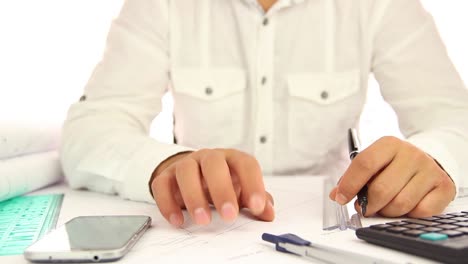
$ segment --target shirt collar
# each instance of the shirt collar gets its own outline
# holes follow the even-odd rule
[[[273,7],[275,9],[280,9],[304,2],[306,0],[278,0]],[[263,9],[258,2],[258,0],[241,0],[243,1],[249,5],[256,7],[254,8],[260,8],[263,12]]]

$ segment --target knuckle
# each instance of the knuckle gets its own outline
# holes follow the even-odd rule
[[[373,171],[373,169],[375,166],[376,162],[371,158],[367,156],[368,157],[365,157],[357,155],[353,162],[361,171]]]
[[[217,150],[207,150],[203,156],[202,157],[200,161],[202,165],[203,166],[209,163],[213,162],[217,162],[224,159],[224,155],[221,151]]]
[[[396,144],[400,144],[401,142],[402,141],[398,138],[394,136],[384,136],[378,141],[381,141],[385,143],[386,144],[392,145]]]
[[[389,186],[378,181],[375,181],[371,183],[369,187],[369,192],[373,193],[372,194],[372,196],[377,197],[381,199],[385,197],[388,197],[390,193],[390,189]]]
[[[408,214],[410,217],[427,217],[432,216],[438,214],[442,212],[442,210],[438,210],[435,208],[434,207],[421,204],[420,204],[417,206]]]
[[[434,185],[435,186],[441,186],[444,188],[450,187],[450,185],[453,185],[453,182],[449,175],[434,162],[432,162],[430,166],[426,167],[427,175],[431,178]]]
[[[179,175],[182,173],[180,172],[184,172],[191,169],[193,166],[194,160],[189,158],[184,158],[177,163],[176,168],[176,174]]]
[[[249,155],[245,154],[242,159],[243,159],[243,163],[245,164],[246,168],[248,168],[250,170],[257,170],[255,169],[259,168],[259,164],[257,160],[253,157]]]
[[[398,195],[398,196],[394,198],[394,199],[391,203],[391,205],[397,216],[406,214],[406,213],[410,212],[413,208],[413,203],[412,201],[408,196],[404,195]]]
[[[449,185],[449,180],[451,183],[451,181],[448,176],[448,175],[442,172],[438,173],[436,173],[434,177],[434,185],[437,186],[448,187]]]
[[[410,160],[415,164],[423,164],[428,161],[429,161],[427,154],[421,151],[415,147],[411,145],[410,149],[411,153],[410,156]]]
[[[202,149],[201,149],[195,152],[198,156],[202,158],[209,154],[211,151],[210,149],[204,148]]]
[[[450,195],[449,196],[453,198],[455,198],[456,192],[456,187],[454,183],[450,177],[445,172],[444,174],[441,178],[441,187],[445,189]]]

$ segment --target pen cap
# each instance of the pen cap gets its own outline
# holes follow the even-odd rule
[[[357,131],[354,129],[350,128],[348,131],[348,145],[350,157],[352,159],[356,156],[359,150],[360,146],[358,135],[357,136]]]
[[[310,241],[305,240],[296,235],[288,233],[286,234],[279,235],[279,236],[267,233],[263,233],[261,238],[265,241],[273,243],[276,245],[276,250],[281,252],[290,253],[290,252],[279,245],[279,243],[287,243],[302,246],[308,246],[310,245]]]

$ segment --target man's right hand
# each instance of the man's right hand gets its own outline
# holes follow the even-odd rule
[[[153,196],[163,216],[174,226],[181,226],[184,222],[182,211],[185,207],[196,224],[205,225],[211,223],[211,215],[210,202],[214,205],[217,211],[225,221],[232,221],[237,217],[240,208],[246,208],[260,220],[270,221],[274,219],[273,199],[271,195],[265,191],[261,169],[256,159],[246,153],[231,149],[205,149],[193,152],[183,153],[173,156],[159,165],[153,174],[151,185]]]

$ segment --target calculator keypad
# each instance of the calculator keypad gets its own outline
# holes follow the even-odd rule
[[[375,225],[365,228],[358,229],[356,233],[358,237],[372,243],[440,261],[447,263],[467,263],[468,255],[468,211],[457,212],[416,219],[407,219],[399,221],[394,221],[383,224]]]
[[[370,228],[380,230],[385,230],[392,233],[400,233],[405,232],[406,234],[427,233],[431,233],[438,232],[452,236],[457,236],[462,235],[468,231],[468,213],[451,213],[444,215],[439,215],[431,217],[416,219],[410,219],[399,221],[389,222],[385,224],[376,225],[370,226]],[[416,230],[419,232],[410,232]]]

